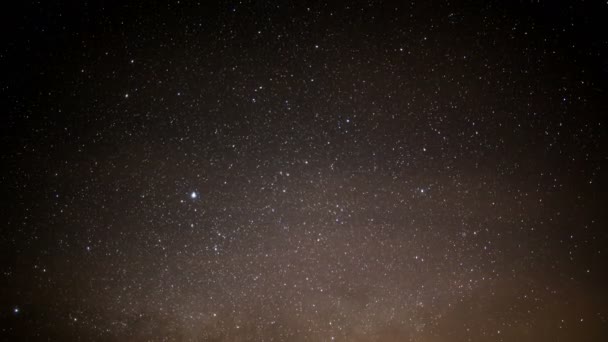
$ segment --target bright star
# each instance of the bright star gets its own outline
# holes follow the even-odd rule
[[[192,199],[196,199],[198,195],[197,194],[196,192],[192,192],[190,195],[190,196]]]

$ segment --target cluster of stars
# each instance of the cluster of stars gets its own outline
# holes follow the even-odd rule
[[[181,1],[168,4],[112,5],[43,3],[15,13],[14,29],[1,56],[8,66],[1,91],[7,103],[2,128],[2,240],[2,333],[5,340],[79,340],[146,341],[157,339],[207,341],[477,341],[605,340],[608,335],[605,269],[608,241],[606,236],[604,150],[605,37],[600,33],[606,5],[575,1],[567,12],[552,2],[529,2],[506,6],[497,0],[480,5],[409,3],[392,6],[379,2],[306,4],[244,1],[232,5]]]

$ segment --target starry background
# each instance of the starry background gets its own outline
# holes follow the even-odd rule
[[[372,1],[347,3],[278,1],[202,2],[24,2],[2,11],[1,83],[0,328],[1,340],[192,341],[605,341],[608,336],[606,133],[608,62],[608,5],[601,1],[380,2]]]

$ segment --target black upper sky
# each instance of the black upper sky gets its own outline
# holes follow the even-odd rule
[[[600,1],[528,1],[471,2],[341,2],[251,1],[229,2],[23,2],[2,10],[0,151],[0,340],[105,341],[605,341],[608,337],[608,229],[606,171],[606,127],[608,72],[608,3]]]

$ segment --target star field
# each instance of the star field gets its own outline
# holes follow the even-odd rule
[[[525,1],[509,4],[498,2],[332,2],[222,1],[210,4],[189,1],[67,4],[26,2],[2,16],[5,35],[0,53],[2,108],[1,135],[0,336],[2,340],[129,341],[604,341],[608,336],[606,176],[606,94],[608,75],[607,3]]]

